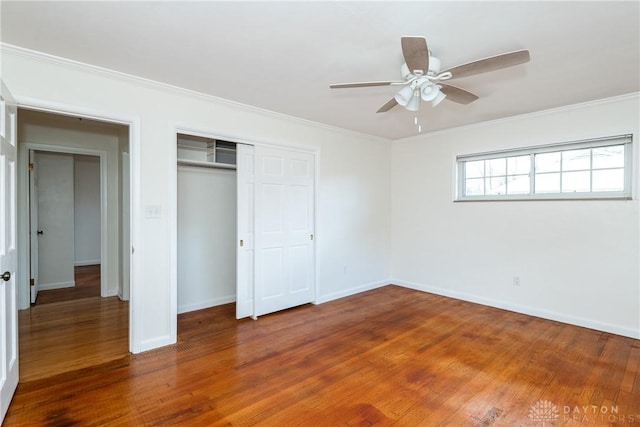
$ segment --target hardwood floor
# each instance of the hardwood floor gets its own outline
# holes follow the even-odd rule
[[[640,422],[640,341],[393,286],[389,286],[316,306],[308,305],[252,320],[234,320],[234,304],[179,315],[179,342],[175,345],[135,355],[128,355],[102,364],[34,381],[21,381],[4,423],[8,425],[52,426],[65,425],[306,426],[462,426],[625,425]],[[88,338],[85,333],[77,335],[78,342]]]
[[[95,265],[79,266],[74,268],[74,273],[75,287],[40,291],[36,301],[36,305],[48,303],[73,300],[94,297],[100,297],[100,264]]]
[[[123,357],[129,353],[128,330],[128,302],[120,301],[118,297],[101,298],[95,297],[32,306],[30,309],[19,311],[18,317],[19,333],[19,373],[21,383],[48,377],[92,366]]]

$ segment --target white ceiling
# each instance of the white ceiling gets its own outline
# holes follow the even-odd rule
[[[352,89],[329,89],[329,83],[399,79],[402,60],[400,37],[404,35],[425,35],[432,53],[442,60],[443,69],[488,56],[524,48],[531,50],[531,62],[512,68],[457,80],[453,83],[479,95],[481,99],[467,106],[445,101],[435,108],[423,104],[419,116],[422,133],[640,91],[640,2],[552,2],[458,2],[184,2],[13,2],[2,0],[2,42],[112,69],[292,116],[391,139],[415,135],[414,114],[398,106],[386,113],[376,115],[376,110],[393,96],[397,87],[376,87]]]

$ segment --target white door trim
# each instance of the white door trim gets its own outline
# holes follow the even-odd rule
[[[107,170],[107,151],[75,147],[53,145],[49,144],[26,142],[22,142],[21,145],[26,152],[24,163],[20,162],[18,168],[19,173],[22,174],[23,179],[28,180],[29,150],[70,154],[88,155],[99,157],[100,161],[100,200],[101,222],[101,246],[100,255],[101,293],[101,297],[112,296],[108,294],[107,283],[107,273],[109,264],[108,251],[108,242],[109,234],[107,216],[108,209],[107,188],[108,181]],[[29,206],[28,195],[20,195],[19,206]],[[24,236],[25,241],[29,240],[29,236]],[[28,259],[20,262],[29,262]],[[22,309],[27,307],[21,304]],[[28,265],[25,270],[28,271]],[[28,287],[26,292],[29,293]]]
[[[19,108],[48,112],[53,114],[66,115],[120,124],[128,126],[129,132],[130,180],[130,239],[132,251],[131,255],[130,272],[131,281],[130,286],[129,319],[129,352],[138,353],[143,350],[142,335],[142,322],[137,321],[136,314],[141,313],[142,299],[140,287],[140,273],[138,264],[136,260],[140,255],[132,250],[140,251],[141,210],[140,201],[140,184],[141,180],[140,151],[141,142],[140,129],[140,117],[125,115],[114,112],[106,112],[33,98],[16,96],[16,100]],[[22,248],[18,254],[18,261],[28,256],[28,246],[21,241]],[[28,281],[28,272],[18,269],[18,280]],[[20,188],[19,192],[24,192],[25,188]]]

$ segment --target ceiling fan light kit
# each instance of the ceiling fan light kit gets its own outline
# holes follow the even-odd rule
[[[440,91],[440,86],[438,86],[434,84],[424,84],[421,88],[420,93],[423,100],[427,102],[434,100],[437,96]]]
[[[409,102],[414,96],[414,89],[411,87],[407,86],[407,87],[402,88],[394,97],[397,103],[402,106],[405,107],[407,106]]]
[[[410,111],[419,111],[420,101],[431,102],[433,107],[437,106],[446,96],[441,90],[441,86],[433,83],[428,80],[420,83],[413,82],[410,86],[402,88],[394,97],[397,104]]]
[[[436,57],[432,56],[428,49],[426,39],[419,36],[406,36],[401,38],[402,51],[405,61],[401,66],[401,75],[404,80],[332,84],[330,89],[398,85],[405,86],[377,111],[379,113],[388,111],[398,104],[410,111],[418,111],[421,99],[426,102],[431,102],[433,107],[439,105],[445,98],[460,104],[468,104],[478,99],[478,96],[464,89],[443,82],[453,79],[471,76],[482,73],[499,70],[528,62],[530,59],[529,50],[521,50],[497,55],[474,61],[451,68],[441,72],[441,61]]]
[[[409,100],[404,107],[406,109],[414,112],[419,110],[420,106],[420,96],[416,96],[415,93],[414,94]]]
[[[439,90],[438,91],[435,98],[430,102],[432,102],[432,106],[435,107],[443,100],[445,99],[446,95],[447,94],[445,94]]]

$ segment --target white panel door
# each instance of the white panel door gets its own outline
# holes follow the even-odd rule
[[[18,383],[17,301],[15,276],[17,263],[16,246],[16,168],[17,150],[16,125],[17,111],[15,103],[3,82],[0,82],[1,87],[0,100],[0,238],[0,337],[1,344],[0,365],[0,424],[4,418]]]
[[[254,316],[254,249],[253,245],[254,237],[254,147],[249,145],[237,144],[237,237],[236,302],[236,315],[237,319]]]
[[[34,150],[29,150],[29,193],[30,223],[29,231],[30,235],[30,301],[32,304],[36,302],[39,290],[38,267],[38,236],[40,232],[38,226],[38,208],[37,185],[37,168],[36,155]]]
[[[254,159],[255,221],[255,277],[255,298],[254,317],[314,301],[314,156],[308,153],[265,147],[255,147]]]

